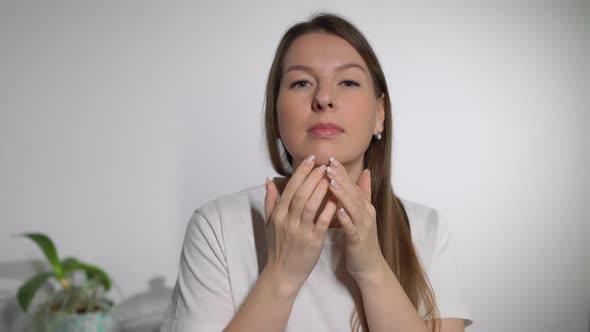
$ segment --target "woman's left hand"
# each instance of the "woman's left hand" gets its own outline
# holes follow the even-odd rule
[[[337,215],[345,234],[345,242],[346,262],[348,271],[357,282],[380,275],[387,264],[379,247],[376,219],[376,211],[371,202],[371,183],[370,172],[367,168],[361,175],[357,183],[353,182],[345,168],[336,160],[332,158],[327,174],[330,180],[330,189],[332,193],[344,207],[339,209]]]

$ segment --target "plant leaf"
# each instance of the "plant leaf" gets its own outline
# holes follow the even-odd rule
[[[96,279],[100,281],[106,291],[110,290],[111,284],[111,280],[107,273],[99,267],[81,262],[76,259],[72,257],[70,257],[63,260],[62,264],[64,267],[64,276],[68,276],[73,272],[77,270],[82,270],[86,272],[87,279]]]
[[[72,257],[68,257],[63,260],[62,260],[61,264],[63,268],[64,273],[64,277],[66,277],[72,272],[74,271],[72,269],[75,265],[76,267],[79,263],[79,262],[76,258]]]
[[[38,289],[51,277],[55,277],[55,274],[51,272],[44,272],[36,275],[31,278],[24,283],[19,289],[17,293],[17,299],[20,306],[24,312],[26,312],[30,303]]]
[[[59,279],[63,279],[63,270],[61,265],[59,261],[57,251],[53,243],[49,237],[44,234],[40,233],[26,233],[20,235],[26,237],[27,237],[34,241],[41,249],[54,270],[55,276]]]

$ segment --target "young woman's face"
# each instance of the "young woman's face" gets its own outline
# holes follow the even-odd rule
[[[368,68],[360,55],[346,40],[334,35],[322,33],[310,33],[299,37],[293,41],[283,60],[283,72],[279,90],[277,106],[277,116],[281,140],[293,158],[294,167],[312,153],[316,158],[316,164],[328,164],[330,155],[346,165],[362,163],[362,159],[373,135],[383,131],[384,107],[384,99],[375,97],[373,84]],[[313,126],[329,123],[334,124],[341,129],[327,129],[319,127],[313,130]]]

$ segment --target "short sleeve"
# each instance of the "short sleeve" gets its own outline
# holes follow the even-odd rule
[[[188,225],[185,235],[180,261],[178,278],[173,291],[172,298],[160,330],[162,332],[207,331],[222,331],[231,320],[234,314],[234,308],[231,293],[219,221],[209,220],[197,210],[193,215]]]
[[[428,270],[428,277],[434,292],[439,313],[441,318],[459,318],[465,320],[465,326],[469,326],[473,323],[473,319],[466,305],[462,296],[455,254],[451,236],[445,216],[440,214],[437,210],[433,210],[429,217],[435,220],[429,220],[429,225],[436,225],[437,230],[434,250],[430,266]]]

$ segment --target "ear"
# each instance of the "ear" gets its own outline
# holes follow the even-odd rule
[[[385,109],[385,96],[383,92],[381,96],[378,100],[377,103],[377,109],[375,129],[376,132],[383,132],[384,125]]]

